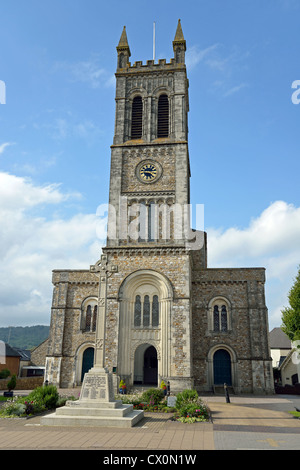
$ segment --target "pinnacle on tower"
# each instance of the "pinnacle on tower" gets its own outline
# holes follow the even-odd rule
[[[175,37],[173,43],[173,47],[175,62],[177,64],[184,64],[185,62],[186,41],[185,41],[181,25],[180,19],[179,18]]]
[[[131,56],[131,52],[129,46],[126,31],[126,26],[124,26],[123,29],[117,48],[116,47],[118,54],[118,68],[125,68],[129,61],[129,57]]]
[[[118,47],[117,45],[117,50],[118,52],[123,51],[128,51],[130,57],[131,54],[128,42],[126,31],[126,26],[124,26],[123,29],[119,42]]]
[[[179,18],[177,28],[175,35],[175,37],[173,43],[173,49],[174,47],[175,46],[180,45],[184,47],[184,52],[186,49],[186,41],[185,41],[181,25],[181,21]]]

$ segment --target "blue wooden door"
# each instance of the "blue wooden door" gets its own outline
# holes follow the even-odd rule
[[[83,354],[82,369],[81,381],[83,381],[84,375],[87,372],[93,367],[94,361],[94,348],[90,347],[85,350]]]
[[[225,382],[228,385],[232,385],[231,368],[231,361],[229,353],[223,349],[219,349],[214,355],[213,361],[214,371],[214,385],[224,385]]]

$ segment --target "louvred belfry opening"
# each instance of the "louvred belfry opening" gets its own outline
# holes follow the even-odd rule
[[[164,94],[159,97],[158,106],[158,117],[157,136],[158,138],[167,137],[169,136],[169,107],[168,96]]]
[[[131,139],[138,139],[142,137],[142,116],[143,108],[142,99],[139,95],[133,99],[132,108],[132,113],[131,134]]]

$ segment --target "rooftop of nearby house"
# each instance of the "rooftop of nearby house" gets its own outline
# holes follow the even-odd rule
[[[269,334],[269,338],[270,348],[273,349],[291,349],[291,342],[287,335],[284,333],[280,327],[275,327]]]

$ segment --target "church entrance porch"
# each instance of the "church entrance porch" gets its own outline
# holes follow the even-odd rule
[[[149,385],[157,386],[158,382],[158,365],[157,352],[155,347],[148,344],[142,344],[137,348],[135,352],[134,365],[134,384],[138,384]]]

